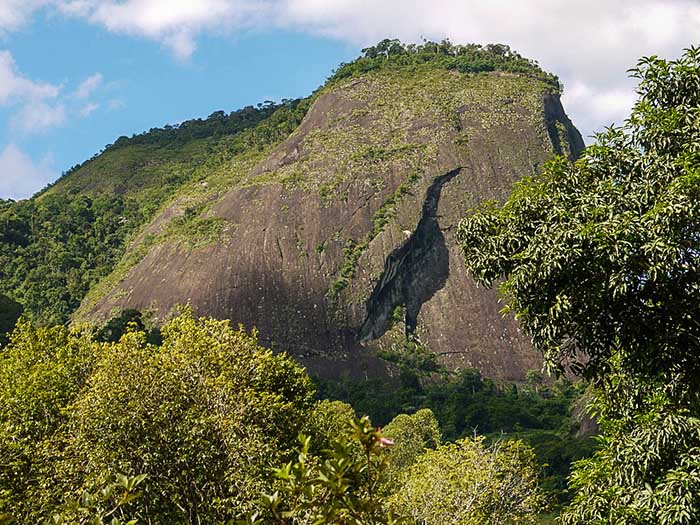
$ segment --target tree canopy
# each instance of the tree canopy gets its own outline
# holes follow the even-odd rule
[[[235,523],[345,524],[352,525],[405,523],[399,516],[425,512],[423,501],[402,498],[392,512],[390,497],[410,486],[420,491],[427,487],[425,473],[441,472],[452,492],[432,494],[431,504],[455,513],[454,498],[476,497],[479,505],[464,516],[481,516],[490,508],[504,519],[531,519],[541,497],[533,465],[534,452],[520,441],[505,441],[490,449],[480,440],[442,448],[437,421],[429,409],[395,417],[383,434],[365,417],[357,419],[351,406],[335,401],[314,402],[314,388],[308,374],[288,357],[260,347],[255,334],[232,328],[227,321],[193,317],[188,310],[163,325],[160,339],[153,345],[138,316],[117,341],[99,342],[92,328],[39,327],[21,319],[0,355],[0,523],[92,523],[128,524],[143,523]],[[466,478],[455,486],[445,465],[461,469]],[[481,457],[490,470],[481,474],[480,464],[462,464],[465,458]]]
[[[17,302],[2,294],[0,294],[0,347],[7,343],[7,334],[13,329],[23,310],[22,306]]]
[[[491,44],[483,46],[478,44],[457,45],[445,40],[439,42],[425,41],[421,44],[404,44],[396,39],[385,39],[375,45],[362,50],[362,55],[350,63],[341,64],[331,77],[329,82],[386,68],[406,67],[428,64],[440,69],[453,70],[465,73],[482,73],[496,71],[521,74],[541,80],[549,84],[558,92],[561,88],[558,78],[554,75],[546,72],[533,60],[527,59],[505,44]]]
[[[194,318],[185,313],[164,325],[162,346],[148,344],[145,332],[130,331],[116,343],[95,343],[89,333],[70,332],[64,328],[38,328],[21,321],[6,349],[0,353],[0,488],[0,513],[10,513],[19,523],[41,523],[51,509],[60,509],[85,491],[93,492],[116,474],[147,475],[140,496],[128,509],[132,516],[161,523],[223,522],[244,514],[263,493],[274,485],[269,469],[290,457],[298,434],[308,423],[313,401],[313,385],[302,369],[289,358],[258,346],[255,336],[230,327],[228,322]]]
[[[604,435],[601,449],[590,459],[579,463],[571,481],[577,495],[564,523],[695,523],[700,512],[698,451],[700,446],[700,218],[700,48],[689,48],[679,59],[668,61],[655,56],[642,59],[631,74],[638,79],[638,100],[624,126],[607,128],[574,164],[560,157],[547,164],[540,175],[522,180],[504,204],[489,203],[472,212],[460,225],[459,236],[468,269],[477,280],[488,287],[499,282],[508,310],[516,315],[553,371],[571,371],[592,380],[598,388],[594,404]]]
[[[397,513],[412,517],[413,523],[429,525],[442,525],[450,522],[459,525],[472,525],[520,523],[524,524],[535,523],[537,514],[543,507],[544,499],[537,485],[537,468],[534,455],[530,449],[517,441],[504,441],[487,446],[482,438],[471,439],[465,438],[454,443],[445,444],[420,456],[414,464],[404,471],[402,484],[390,500],[390,505]]]
[[[134,200],[120,196],[101,196],[93,198],[84,195],[56,194],[42,198],[18,202],[0,211],[0,293],[10,294],[15,301],[22,304],[27,316],[47,324],[63,323],[77,307],[89,288],[108,273],[122,254],[126,237],[144,218]]]

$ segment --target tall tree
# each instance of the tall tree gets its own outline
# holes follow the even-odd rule
[[[700,357],[700,48],[689,48],[678,60],[668,61],[654,56],[642,59],[631,73],[638,81],[638,100],[624,126],[607,128],[574,164],[560,157],[547,164],[540,175],[523,180],[504,204],[488,203],[472,213],[460,224],[459,234],[468,269],[486,287],[498,282],[507,304],[544,355],[547,366],[557,372],[569,370],[593,381],[599,387],[596,405],[605,435],[602,448],[592,459],[580,464],[572,480],[579,494],[565,520],[569,523],[695,523],[700,515]]]

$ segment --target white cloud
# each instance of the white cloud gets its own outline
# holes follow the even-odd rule
[[[79,112],[82,117],[87,117],[90,115],[100,107],[100,104],[94,103],[89,103],[87,104],[81,108]]]
[[[60,88],[52,84],[35,82],[22,75],[18,70],[10,51],[0,51],[0,105],[4,105],[14,100],[54,98],[58,95]]]
[[[66,119],[66,107],[61,103],[49,103],[48,100],[54,100],[59,96],[61,88],[53,84],[36,82],[28,78],[20,73],[10,52],[6,51],[0,51],[0,106],[21,105],[19,112],[12,117],[11,122],[14,129],[25,135],[43,132],[51,128],[62,125]]]
[[[15,144],[11,143],[0,152],[0,196],[16,199],[26,198],[55,179],[57,175],[52,168],[53,161],[50,155],[45,157],[36,165],[31,158],[19,149]]]
[[[126,103],[123,100],[119,99],[110,99],[107,104],[108,109],[111,110],[118,110],[123,109],[127,107]]]
[[[506,43],[524,55],[538,60],[544,68],[558,74],[565,84],[565,103],[575,122],[586,136],[610,122],[621,122],[626,116],[633,97],[634,83],[627,78],[626,71],[643,55],[677,56],[681,49],[697,42],[700,25],[700,2],[694,0],[519,0],[148,0],[0,0],[0,29],[20,25],[40,6],[48,5],[67,16],[77,17],[116,33],[151,39],[169,49],[178,59],[187,59],[195,53],[197,39],[204,33],[227,34],[249,28],[294,30],[333,38],[361,47],[387,37],[416,42],[422,37],[438,40],[448,38],[457,43]]]
[[[611,83],[611,86],[600,85],[593,87],[580,80],[576,80],[572,83],[567,85],[562,99],[563,104],[568,110],[578,128],[583,132],[584,138],[588,138],[594,131],[601,131],[605,127],[614,124],[620,125],[627,118],[635,100],[635,95],[632,82],[628,81],[616,83]]]
[[[0,0],[0,31],[8,31],[17,29],[26,23],[33,13],[39,8],[49,3],[49,0]]]
[[[100,105],[96,103],[87,103],[80,111],[80,115],[83,117],[87,117],[100,107]]]
[[[57,7],[67,15],[82,17],[113,32],[144,37],[155,40],[166,46],[180,59],[187,59],[193,54],[196,48],[195,38],[204,31],[227,31],[262,22],[261,14],[269,12],[275,2],[268,0],[136,0],[73,0],[58,2]]]
[[[181,60],[187,60],[192,56],[196,48],[196,45],[192,36],[188,31],[182,31],[164,37],[163,41],[165,45],[169,47],[177,58]]]
[[[41,101],[36,101],[26,104],[12,119],[12,127],[23,135],[40,134],[65,123],[67,116],[66,108],[63,104],[51,105]]]
[[[102,74],[98,72],[92,75],[85,80],[80,84],[75,92],[75,97],[82,99],[88,98],[92,93],[102,85],[103,79]]]
[[[79,101],[84,101],[103,85],[104,80],[101,73],[95,73],[83,81],[72,94],[61,94],[62,87],[52,84],[33,81],[20,72],[11,53],[6,50],[0,52],[0,106],[20,106],[16,114],[10,119],[11,128],[22,135],[38,134],[63,125],[67,120],[69,114],[78,114],[86,118],[100,106],[94,102],[80,102],[81,106],[78,106]]]

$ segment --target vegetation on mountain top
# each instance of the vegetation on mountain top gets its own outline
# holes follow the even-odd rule
[[[205,178],[208,173],[246,150],[261,148],[286,136],[296,128],[308,108],[308,101],[304,100],[287,100],[281,104],[264,104],[257,108],[249,107],[227,114],[221,111],[214,113],[204,120],[198,119],[163,128],[155,128],[148,132],[128,138],[123,137],[83,164],[74,167],[46,189],[43,193],[69,193],[78,192],[91,194],[110,191],[138,198],[140,204],[153,211],[159,207],[163,200],[189,181]]]
[[[529,76],[548,83],[558,91],[561,87],[557,76],[546,72],[533,60],[525,58],[506,45],[500,44],[492,44],[484,46],[477,44],[457,45],[445,40],[438,43],[426,41],[422,44],[404,44],[395,39],[385,39],[375,45],[362,50],[362,55],[350,63],[341,64],[331,77],[329,83],[342,79],[388,68],[403,68],[425,64],[441,69],[458,71],[462,73],[506,72]]]
[[[204,119],[197,119],[187,120],[175,125],[167,125],[162,128],[153,128],[146,132],[133,135],[129,137],[124,136],[120,137],[111,145],[106,146],[105,150],[122,148],[130,145],[149,144],[165,145],[171,148],[179,147],[191,141],[213,137],[221,137],[236,134],[244,130],[255,126],[272,115],[282,106],[296,103],[296,101],[283,99],[280,104],[270,101],[259,103],[256,107],[250,106],[228,113],[221,111],[216,111]]]
[[[66,179],[106,153],[132,146],[148,146],[138,151],[147,151],[151,157],[151,163],[158,158],[157,149],[166,148],[172,156],[178,156],[178,150],[191,143],[201,141],[205,139],[214,139],[207,142],[215,142],[215,139],[230,135],[234,135],[244,130],[255,126],[272,115],[281,106],[296,102],[285,100],[280,104],[276,104],[270,101],[259,104],[255,107],[249,106],[227,114],[223,111],[216,111],[205,119],[194,119],[185,121],[175,125],[167,125],[162,128],[152,128],[148,131],[127,137],[122,135],[112,144],[106,145],[102,150],[86,161],[69,169],[55,182],[49,185],[44,191],[48,190],[57,184],[62,185],[66,183]],[[135,188],[124,188],[130,192]]]
[[[700,101],[700,48],[689,48],[679,60],[667,61],[654,56],[642,59],[632,73],[639,81],[638,99],[625,125],[602,132],[574,165],[559,158],[548,164],[539,176],[525,179],[502,206],[491,203],[471,213],[460,226],[460,235],[468,269],[485,286],[503,279],[501,288],[512,310],[554,371],[569,370],[591,380],[599,391],[592,404],[605,436],[600,450],[590,459],[578,463],[571,482],[578,495],[563,519],[566,524],[696,523],[700,512],[700,324]]]

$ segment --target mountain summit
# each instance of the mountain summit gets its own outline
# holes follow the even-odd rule
[[[448,43],[407,46],[388,40],[365,50],[357,61],[342,65],[325,85],[307,99],[258,108],[240,129],[184,141],[180,129],[155,130],[149,135],[122,140],[60,181],[47,192],[137,191],[143,205],[151,192],[160,196],[158,209],[132,234],[121,259],[112,272],[91,289],[74,318],[81,320],[105,320],[126,307],[149,311],[163,319],[177,304],[191,304],[197,314],[209,315],[258,328],[262,343],[294,355],[314,372],[329,377],[373,373],[384,364],[373,356],[409,339],[435,353],[450,367],[474,367],[491,377],[518,381],[529,369],[539,368],[540,359],[512,319],[503,318],[495,291],[476,287],[465,271],[454,235],[457,223],[468,209],[487,199],[503,199],[520,177],[534,174],[545,161],[558,154],[574,159],[584,147],[580,135],[561,108],[558,79],[504,46],[455,46]],[[159,152],[170,151],[178,163],[161,163],[160,157],[144,158],[142,152],[159,132]],[[176,180],[166,198],[154,181]],[[224,113],[209,118],[221,122],[224,130],[228,117]],[[146,175],[158,165],[158,180]]]

